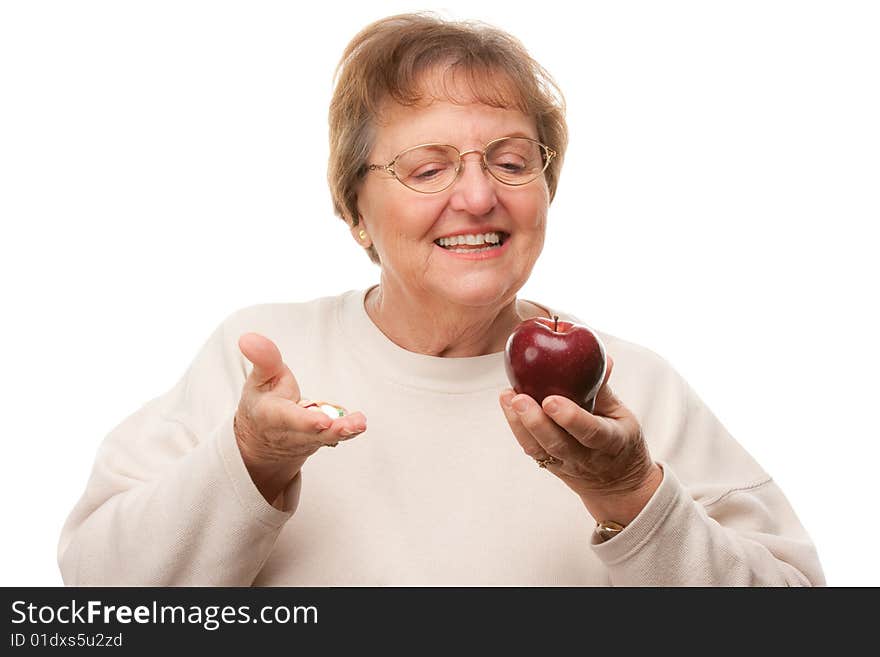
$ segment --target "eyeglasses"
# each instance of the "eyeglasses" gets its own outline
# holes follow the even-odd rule
[[[462,152],[452,145],[435,143],[418,145],[407,149],[400,153],[387,165],[368,164],[367,171],[383,170],[391,174],[406,187],[420,193],[438,193],[450,187],[457,178],[463,166],[463,156],[477,152],[481,155],[481,166],[497,180],[505,185],[516,186],[524,185],[538,178],[546,169],[557,153],[551,148],[535,140],[524,137],[503,137],[489,142],[483,150],[473,150]]]

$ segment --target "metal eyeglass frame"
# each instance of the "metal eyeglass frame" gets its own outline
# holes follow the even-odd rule
[[[497,181],[508,186],[522,186],[532,182],[541,176],[557,153],[554,149],[534,139],[518,136],[506,136],[488,142],[483,150],[477,149],[462,152],[456,147],[450,144],[436,143],[426,143],[410,147],[397,154],[392,161],[385,165],[373,164],[367,164],[367,171],[381,170],[390,173],[396,180],[409,189],[418,193],[431,194],[442,192],[452,186],[457,179],[463,167],[463,157],[468,154],[477,153],[481,155],[481,166]],[[455,170],[455,174],[447,185],[440,189],[431,191],[426,191],[414,188],[404,182],[397,174],[393,167],[402,156],[412,151],[427,146],[440,146],[452,148],[458,153],[458,162]],[[487,151],[495,144],[510,139],[523,139],[535,143],[544,151],[544,166],[535,176],[527,181],[519,183],[511,183],[500,179],[493,172],[486,158]]]

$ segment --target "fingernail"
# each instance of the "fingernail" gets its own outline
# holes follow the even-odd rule
[[[513,403],[513,407],[516,412],[521,413],[525,412],[527,410],[528,406],[527,402],[523,399],[519,399]]]
[[[544,406],[544,410],[549,414],[554,414],[558,412],[559,408],[558,403],[553,400],[547,402]]]
[[[505,408],[510,409],[511,407],[511,400],[514,396],[514,394],[508,392],[501,395],[501,402]]]

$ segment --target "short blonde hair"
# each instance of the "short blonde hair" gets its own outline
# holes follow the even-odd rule
[[[472,99],[493,107],[517,109],[535,120],[540,141],[558,152],[545,171],[551,202],[554,198],[568,140],[564,97],[553,79],[528,53],[520,41],[498,28],[476,21],[447,21],[431,13],[421,12],[391,16],[370,24],[355,36],[347,46],[335,71],[335,86],[329,110],[329,132],[330,150],[328,177],[335,214],[355,227],[358,223],[357,196],[358,184],[366,172],[367,159],[373,148],[375,129],[383,103],[390,99],[402,105],[415,105],[425,99],[424,75],[442,65],[447,73],[462,73]],[[374,263],[381,264],[375,248],[371,245],[367,252]],[[447,89],[446,97],[454,101]]]

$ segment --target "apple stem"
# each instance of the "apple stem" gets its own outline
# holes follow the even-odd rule
[[[558,329],[558,316],[554,315],[553,314],[554,326],[554,331],[555,333]]]

